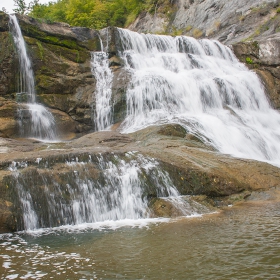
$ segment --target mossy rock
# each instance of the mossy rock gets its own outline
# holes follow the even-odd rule
[[[20,24],[23,35],[26,36],[39,40],[46,43],[61,46],[70,49],[79,50],[84,48],[80,46],[79,45],[77,39],[68,36],[55,34],[55,35],[42,31],[38,26],[31,24],[29,24],[24,21],[20,20]]]
[[[78,49],[74,49],[68,48],[64,46],[42,42],[39,40],[35,38],[29,37],[25,37],[25,42],[26,40],[27,45],[31,45],[33,56],[42,61],[46,63],[48,63],[54,59],[54,57],[60,58],[60,60],[64,58],[64,59],[69,60],[76,63],[84,63],[88,60],[90,60],[90,53],[85,49],[80,48]]]

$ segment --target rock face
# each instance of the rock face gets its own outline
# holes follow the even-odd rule
[[[119,123],[124,119],[126,110],[125,92],[131,75],[122,67],[123,65],[117,53],[118,45],[118,33],[115,28],[109,28],[99,31],[91,30],[87,28],[72,28],[62,23],[46,24],[25,16],[18,16],[19,21],[36,78],[36,88],[38,102],[44,104],[55,116],[60,138],[65,139],[73,138],[76,134],[84,133],[94,130],[95,91],[96,81],[91,70],[91,51],[101,51],[102,46],[109,53],[110,67],[113,73],[112,89],[113,123]],[[275,108],[279,108],[279,63],[278,48],[279,36],[271,34],[278,30],[280,21],[276,2],[262,1],[248,1],[244,6],[242,1],[235,0],[229,1],[217,1],[213,5],[212,1],[191,1],[187,0],[172,4],[163,2],[157,7],[157,12],[154,16],[142,14],[131,28],[140,31],[160,31],[144,25],[150,23],[159,28],[164,18],[159,13],[173,12],[172,23],[168,22],[166,31],[174,33],[215,38],[227,43],[231,44],[243,39],[248,39],[248,41],[234,44],[233,48],[237,56],[252,69],[256,70],[265,83],[272,103]],[[0,116],[1,120],[0,131],[0,137],[20,137],[16,119],[18,106],[16,99],[19,75],[18,59],[12,36],[9,32],[9,16],[0,12],[0,63]],[[256,20],[264,25],[256,33]],[[214,32],[207,31],[213,24],[217,27]],[[186,26],[181,22],[185,16]],[[218,18],[221,19],[221,24],[214,20]],[[241,31],[239,26],[244,26]],[[230,31],[234,27],[234,32]]]
[[[43,220],[48,221],[47,210],[51,208],[47,202],[46,197],[50,189],[52,194],[67,205],[71,196],[68,186],[69,183],[76,192],[75,185],[88,179],[102,182],[103,174],[98,164],[98,158],[101,154],[104,160],[117,163],[127,152],[136,151],[135,155],[140,154],[147,158],[155,158],[159,162],[158,169],[168,173],[170,179],[182,195],[204,195],[198,200],[208,202],[217,207],[226,199],[229,204],[249,196],[252,191],[263,191],[272,188],[280,188],[280,169],[265,163],[249,160],[237,159],[215,152],[197,140],[186,138],[183,127],[167,125],[168,126],[151,127],[129,135],[125,135],[110,131],[90,133],[78,139],[62,143],[47,144],[22,140],[3,139],[0,143],[0,151],[2,150],[0,165],[0,231],[5,232],[22,229],[23,218],[22,212],[19,208],[20,202],[21,186],[27,188],[32,194],[33,199],[36,199],[35,209]],[[151,208],[155,216],[175,216],[181,214],[171,204],[157,199],[156,185],[153,180],[152,173],[146,172],[142,179],[147,181],[147,188],[142,195],[149,199]],[[234,194],[239,194],[230,200],[228,197]]]
[[[125,90],[129,81],[129,75],[122,67],[122,63],[117,55],[117,43],[115,39],[118,35],[115,28],[109,28],[99,31],[86,28],[71,27],[66,24],[60,23],[47,24],[28,17],[17,15],[18,19],[35,75],[37,102],[41,103],[49,109],[55,117],[60,139],[74,138],[77,134],[91,131],[95,129],[94,120],[96,80],[92,72],[91,52],[100,51],[104,47],[109,52],[110,66],[113,73],[112,90],[113,122],[117,123],[124,119],[126,109]],[[19,137],[19,129],[16,122],[18,105],[16,101],[16,95],[18,91],[19,67],[18,57],[9,28],[9,16],[0,12],[0,58],[1,62],[0,69],[0,116],[1,120],[0,131],[0,137]]]
[[[235,53],[238,58],[245,63],[246,63],[249,68],[255,71],[260,77],[264,83],[267,90],[267,93],[272,105],[276,109],[280,110],[280,43],[280,37],[278,33],[274,35],[257,41],[243,42],[237,43],[232,46]]]
[[[157,1],[156,6],[148,12],[140,14],[136,21],[128,28],[135,31],[147,33],[161,33],[177,35],[184,35],[193,36],[197,38],[204,37],[214,38],[224,43],[230,44],[252,37],[260,36],[262,34],[267,35],[275,33],[279,27],[279,17],[276,9],[279,4],[279,0],[250,0],[246,1],[240,0],[220,0],[216,1],[208,0],[189,0],[167,1]]]

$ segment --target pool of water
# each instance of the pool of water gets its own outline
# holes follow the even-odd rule
[[[158,221],[145,225],[133,227],[129,226],[117,227],[113,230],[105,227],[96,229],[90,228],[68,228],[42,231],[31,234],[20,233],[0,235],[0,279],[279,279],[280,263],[280,202],[248,202],[227,209],[219,213],[206,215],[202,217]]]

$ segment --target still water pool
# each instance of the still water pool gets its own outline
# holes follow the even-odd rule
[[[168,221],[164,220],[138,227],[123,226],[115,229],[71,228],[48,230],[31,234],[21,233],[0,235],[0,279],[280,279],[280,202],[248,202],[227,209],[219,213],[193,218],[184,218]]]

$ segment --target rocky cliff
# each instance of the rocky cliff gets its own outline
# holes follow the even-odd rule
[[[65,24],[47,24],[39,22],[25,16],[18,16],[18,18],[35,74],[36,90],[39,102],[50,108],[55,117],[62,134],[70,136],[74,133],[88,131],[93,128],[91,115],[94,104],[94,100],[95,80],[91,72],[91,66],[90,62],[91,58],[90,52],[100,50],[100,40],[96,31],[84,28],[71,28]],[[15,121],[17,107],[16,98],[16,94],[18,91],[18,81],[19,77],[18,66],[18,59],[11,34],[9,32],[9,16],[1,12],[0,16],[1,56],[1,81],[0,96],[2,101],[0,112],[1,123],[0,134],[3,137],[19,136]]]
[[[225,0],[185,0],[171,1],[157,0],[148,10],[148,12],[142,12],[133,24],[129,25],[129,29],[139,32],[149,33],[157,33],[193,36],[197,38],[207,37],[217,39],[223,43],[230,44],[255,37],[266,36],[279,31],[279,17],[278,12],[279,0],[250,0],[246,1],[240,0],[233,0],[229,1]]]

